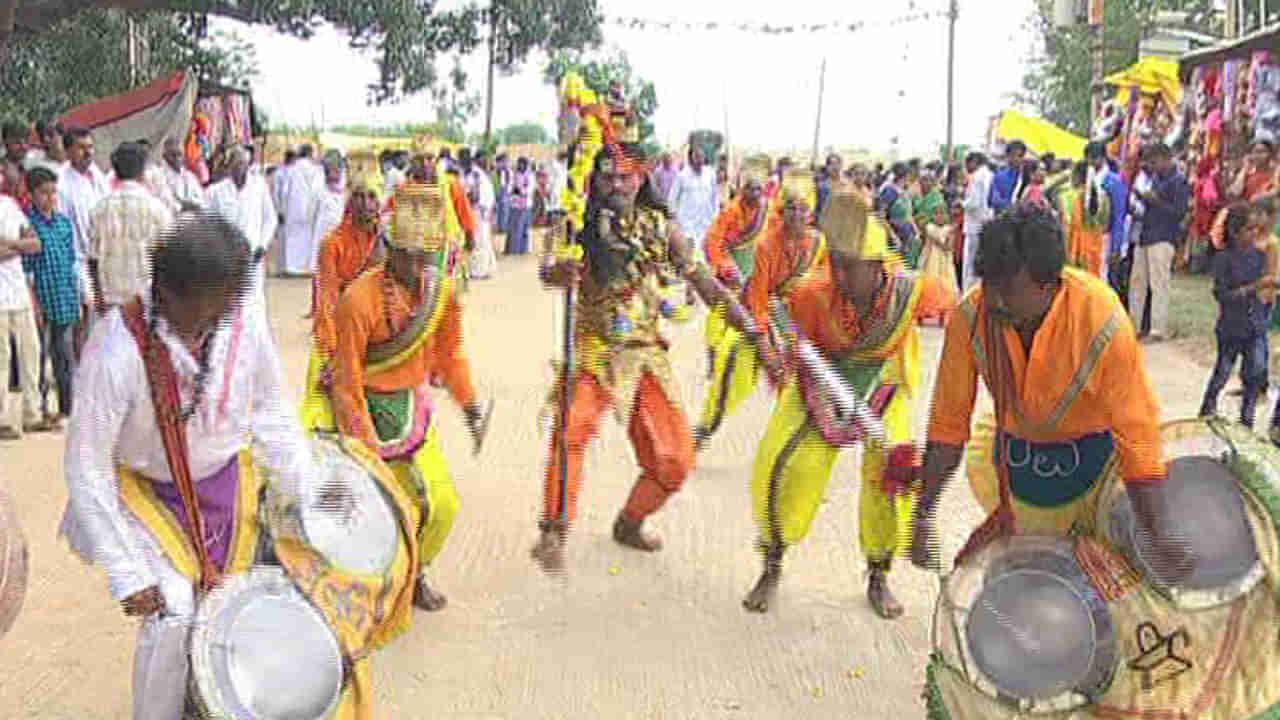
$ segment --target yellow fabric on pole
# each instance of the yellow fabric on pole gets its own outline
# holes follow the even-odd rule
[[[1145,58],[1130,67],[1107,76],[1104,80],[1107,84],[1117,86],[1116,100],[1122,104],[1128,102],[1130,89],[1136,85],[1142,95],[1159,95],[1167,107],[1176,107],[1182,100],[1183,89],[1178,74],[1179,66],[1176,61],[1159,58]]]
[[[1031,152],[1037,155],[1052,153],[1058,157],[1076,160],[1083,158],[1084,147],[1087,143],[1086,139],[1075,135],[1043,119],[1031,117],[1012,109],[1001,112],[996,130],[996,137],[1006,140],[1018,139],[1023,141]]]

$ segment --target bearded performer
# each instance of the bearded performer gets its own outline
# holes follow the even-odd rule
[[[743,169],[738,196],[722,209],[706,235],[707,261],[721,284],[737,297],[754,272],[756,250],[771,216],[771,202],[762,196],[765,171],[752,167]],[[713,307],[706,320],[710,385],[707,391],[701,421],[694,431],[695,447],[702,450],[710,438],[754,390],[758,382],[759,368],[755,347],[748,343],[741,332],[727,323],[724,302]]]
[[[1056,535],[1092,530],[1100,490],[1112,472],[1122,477],[1139,523],[1159,540],[1155,548],[1175,568],[1183,559],[1177,542],[1168,542],[1159,521],[1157,486],[1166,478],[1159,427],[1159,412],[1134,329],[1114,292],[1100,278],[1066,266],[1061,227],[1048,212],[1023,208],[986,224],[981,234],[977,270],[983,282],[965,295],[947,328],[930,414],[921,494],[915,510],[912,561],[923,568],[933,564],[933,512],[968,443],[979,375],[991,390],[996,410],[995,455],[987,448],[967,466],[976,496],[991,516],[970,537],[956,564],[995,538],[1020,533]],[[1074,472],[1046,483],[1027,463],[1016,464],[1009,448],[1078,454]]]
[[[579,235],[585,261],[546,254],[541,271],[544,283],[560,287],[578,283],[574,346],[576,375],[570,380],[567,419],[562,432],[559,419],[552,436],[545,476],[541,536],[531,555],[548,571],[561,570],[569,525],[575,520],[586,444],[597,434],[602,416],[611,405],[619,422],[625,424],[642,471],[613,526],[613,539],[623,545],[650,553],[662,549],[660,538],[643,532],[643,523],[680,489],[694,461],[693,442],[668,355],[669,342],[660,332],[661,320],[683,320],[678,305],[686,293],[676,290],[677,277],[691,266],[678,231],[650,185],[642,152],[635,145],[608,144],[596,155],[589,178],[585,227]],[[567,496],[560,495],[560,438],[567,445]],[[563,388],[557,388],[556,403],[564,402]]]
[[[334,319],[334,347],[331,376],[310,387],[303,411],[309,430],[331,430],[361,440],[386,462],[409,494],[418,499],[423,520],[417,532],[419,568],[413,603],[428,612],[444,608],[447,599],[428,584],[426,572],[443,547],[453,523],[459,502],[439,442],[430,385],[441,383],[463,409],[478,450],[487,422],[472,385],[469,363],[462,349],[462,311],[455,295],[455,254],[450,251],[460,231],[443,186],[408,182],[397,188],[386,261],[367,270],[344,289]]]
[[[241,308],[250,281],[251,251],[242,234],[218,214],[198,210],[182,213],[154,250],[152,295],[111,310],[89,340],[78,371],[76,405],[69,427],[64,460],[70,500],[61,530],[79,557],[106,569],[111,594],[128,616],[142,618],[135,652],[133,690],[135,720],[179,718],[183,712],[188,670],[187,641],[196,607],[196,591],[211,588],[221,575],[243,571],[253,562],[260,531],[256,510],[261,477],[268,477],[292,495],[311,466],[311,453],[295,420],[286,410],[281,395],[281,371],[264,324],[245,321]]]
[[[766,612],[777,591],[785,551],[806,537],[842,446],[864,442],[859,508],[860,544],[870,569],[868,599],[877,614],[889,620],[904,611],[889,589],[888,579],[892,558],[904,543],[910,520],[911,486],[916,464],[912,412],[920,387],[918,320],[948,310],[955,300],[937,279],[900,270],[888,250],[886,228],[860,194],[846,187],[833,192],[824,208],[823,231],[830,244],[830,263],[795,289],[785,304],[795,331],[818,348],[847,387],[881,416],[885,438],[877,441],[837,427],[812,375],[803,370],[785,382],[757,452],[750,487],[765,570],[743,604],[749,611]]]

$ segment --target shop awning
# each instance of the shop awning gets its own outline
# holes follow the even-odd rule
[[[1020,140],[1026,144],[1029,151],[1038,156],[1051,153],[1060,158],[1081,159],[1087,140],[1042,119],[1028,116],[1010,108],[1002,112],[996,125],[993,139],[1002,143],[1016,139]]]

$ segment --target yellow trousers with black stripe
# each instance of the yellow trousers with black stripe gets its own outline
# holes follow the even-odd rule
[[[424,442],[408,461],[388,461],[388,465],[407,492],[417,499],[422,511],[422,520],[417,532],[420,571],[424,571],[440,553],[452,529],[459,506],[458,496],[439,443],[437,424],[433,421]]]
[[[754,347],[741,332],[726,324],[722,324],[714,333],[717,342],[708,345],[712,350],[710,383],[707,390],[699,426],[710,433],[716,432],[725,420],[737,410],[745,400],[754,393],[759,381],[761,367]],[[708,319],[708,341],[713,337],[711,326],[716,313],[712,313]]]
[[[793,545],[804,539],[822,500],[840,449],[826,442],[811,422],[797,385],[793,380],[780,392],[763,438],[758,446],[751,481],[752,504],[761,544]],[[868,442],[863,448],[859,510],[859,542],[864,555],[871,562],[888,560],[899,550],[909,547],[913,497],[909,493],[892,499],[881,489],[886,457],[880,445]],[[885,409],[882,419],[886,435],[885,442],[891,446],[911,442],[911,398],[900,390]]]
[[[459,505],[459,500],[440,445],[436,422],[433,418],[423,443],[407,460],[385,461],[408,494],[416,500],[421,511],[421,519],[416,532],[420,572],[426,569],[440,552],[453,526]],[[308,369],[307,390],[304,394],[299,413],[304,430],[337,431],[329,395],[316,389],[323,360],[313,348]]]

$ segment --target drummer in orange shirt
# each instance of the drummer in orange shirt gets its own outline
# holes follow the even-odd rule
[[[1156,490],[1165,477],[1158,423],[1159,411],[1133,327],[1115,293],[1100,279],[1066,267],[1061,227],[1047,212],[1021,208],[988,224],[981,233],[978,272],[984,281],[966,294],[947,329],[931,411],[921,493],[915,510],[912,559],[921,568],[935,565],[933,515],[940,495],[959,464],[967,443],[980,375],[991,392],[996,408],[996,432],[978,438],[969,453],[968,471],[975,495],[991,515],[971,536],[956,563],[995,538],[1017,533],[1064,535],[1074,528],[1090,531],[1101,489],[1114,477],[1124,481],[1138,520],[1153,535],[1158,561],[1173,577],[1186,565],[1185,555],[1160,520]]]

